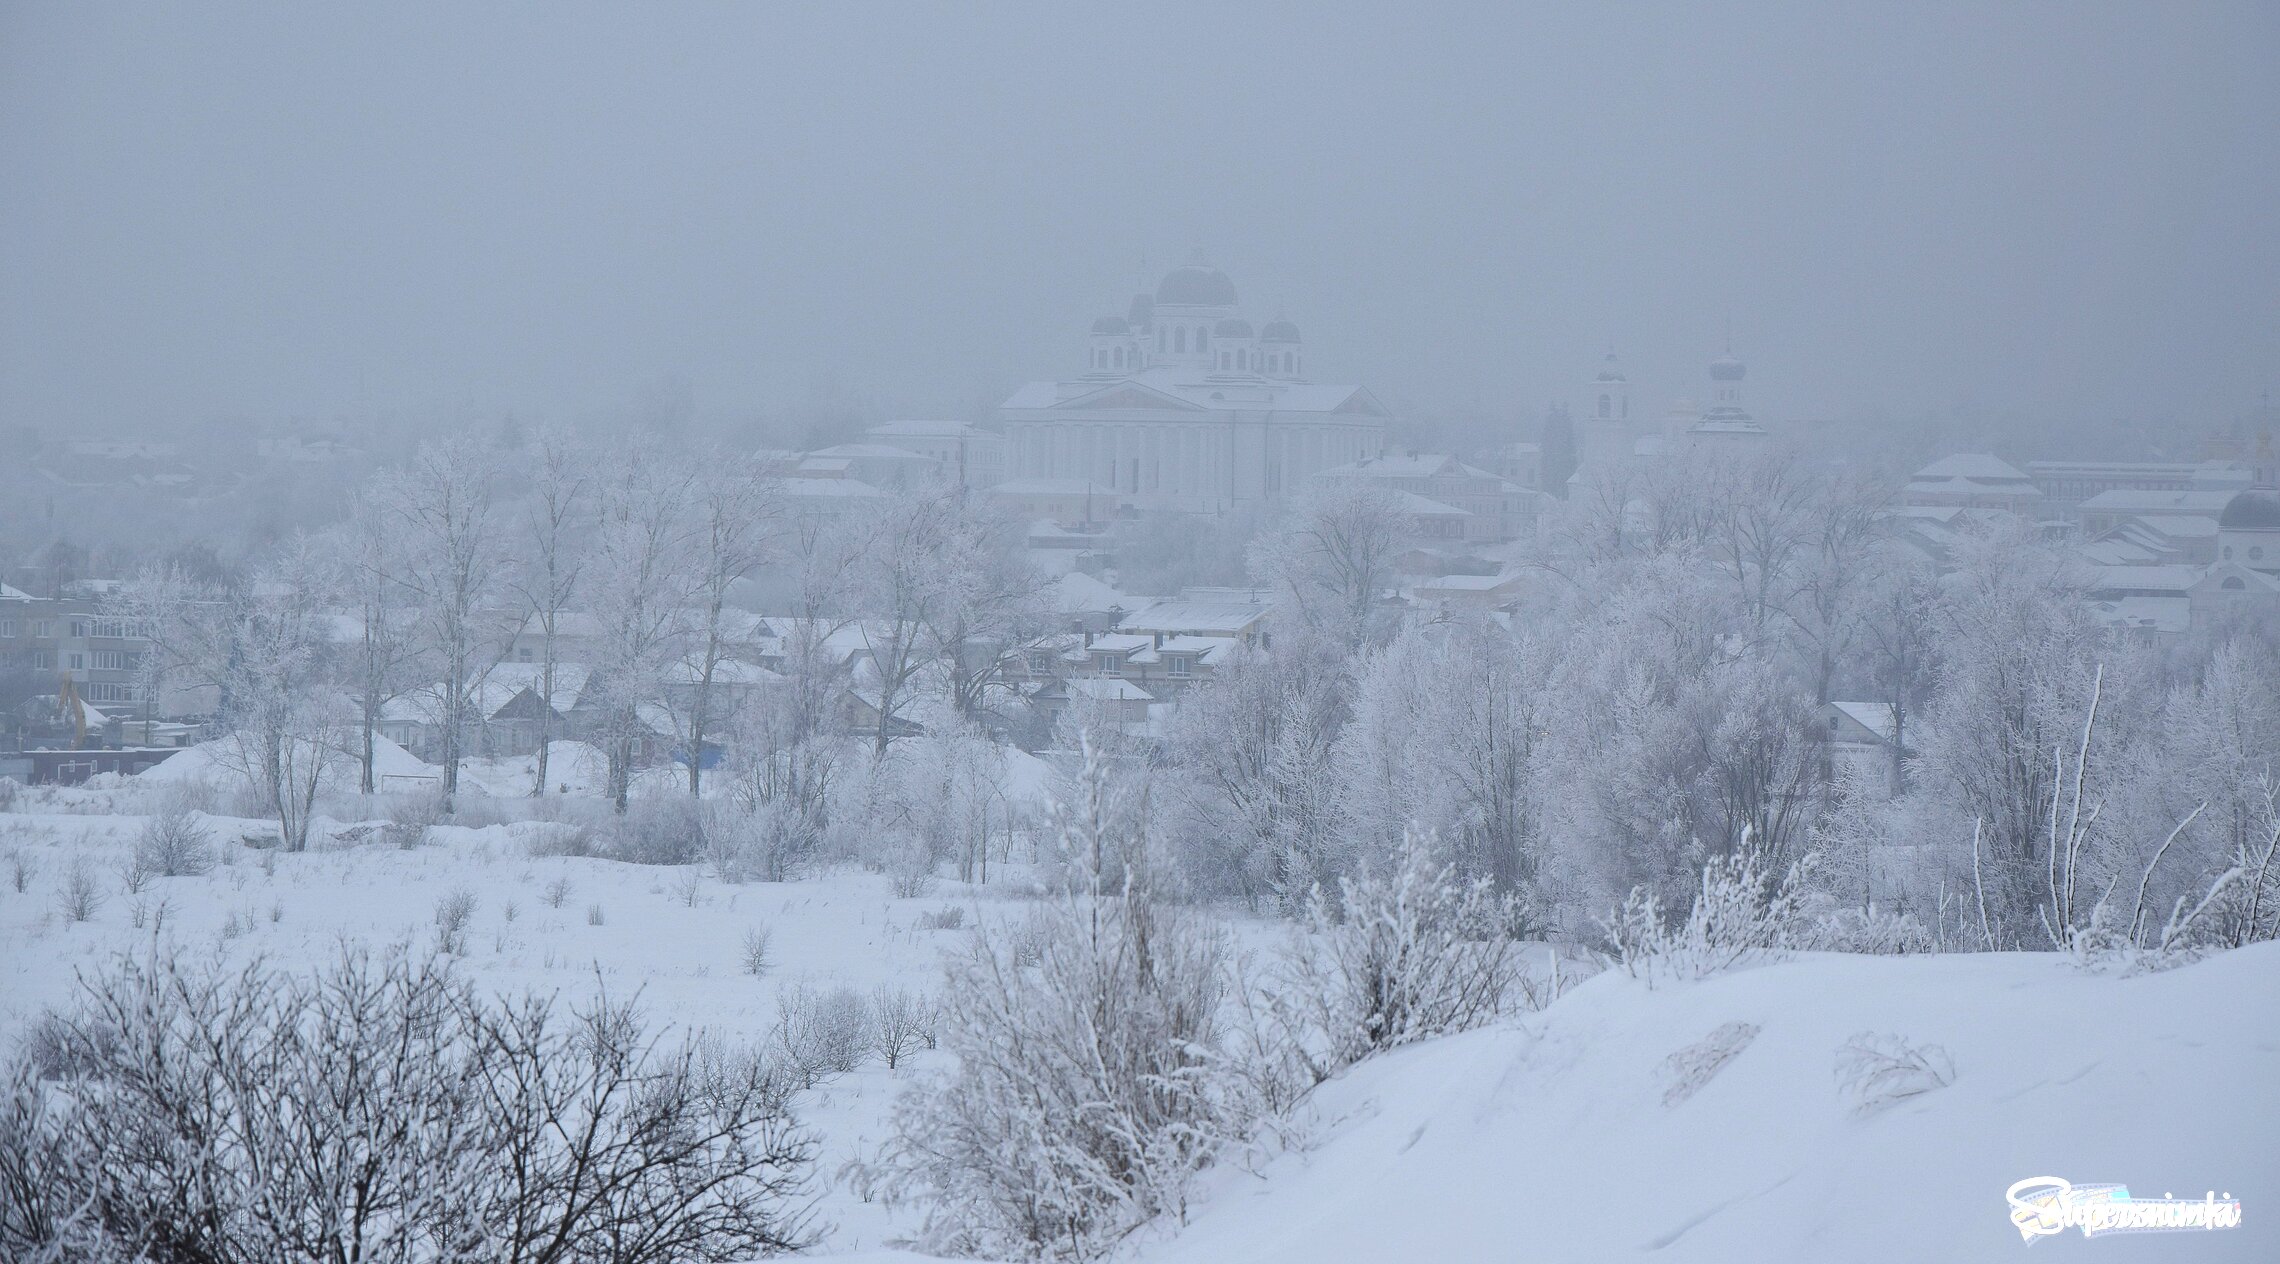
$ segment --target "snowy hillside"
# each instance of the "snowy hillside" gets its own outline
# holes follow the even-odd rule
[[[2280,1146],[2247,1102],[2268,1099],[2280,1054],[2280,945],[2265,944],[2164,974],[2117,979],[2085,974],[2055,956],[1817,957],[1652,991],[1617,972],[1596,977],[1523,1026],[1452,1037],[1366,1063],[1317,1094],[1318,1142],[1251,1175],[1222,1171],[1189,1228],[1134,1250],[1148,1264],[1335,1264],[1400,1260],[1967,1261],[2019,1259],[2023,1239],[2008,1223],[2005,1189],[2029,1175],[2127,1184],[2138,1197],[2228,1191],[2244,1200],[2244,1227],[2229,1232],[2130,1236],[2043,1246],[2032,1258],[2269,1262],[2280,1253],[2264,1204],[2280,1186]],[[1857,1115],[1833,1073],[1839,1046],[1863,1030],[1943,1045],[1956,1070],[1952,1085]],[[1675,1105],[1667,1058],[1737,1021],[1759,1028],[1754,1039]]]

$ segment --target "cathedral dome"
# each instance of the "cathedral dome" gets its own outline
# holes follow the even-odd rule
[[[1604,358],[1602,366],[1596,376],[1595,380],[1602,383],[1627,383],[1627,378],[1623,372],[1614,353],[1610,351]]]
[[[1130,332],[1129,323],[1124,318],[1113,316],[1100,317],[1092,324],[1091,332],[1096,335],[1124,335]]]
[[[1194,263],[1178,268],[1167,274],[1157,288],[1155,302],[1161,304],[1200,306],[1233,306],[1239,301],[1231,281],[1217,269]]]
[[[1214,336],[1222,338],[1249,338],[1253,336],[1253,329],[1247,321],[1239,318],[1227,318],[1218,322],[1214,328]]]
[[[1741,381],[1746,373],[1746,366],[1729,352],[1710,363],[1709,374],[1714,381]]]
[[[1265,325],[1260,333],[1260,340],[1266,342],[1283,342],[1296,343],[1301,341],[1299,330],[1293,323],[1286,320],[1276,320]]]
[[[2280,494],[2270,490],[2252,490],[2239,493],[2226,503],[2219,516],[2218,524],[2221,530],[2253,531],[2280,531]]]

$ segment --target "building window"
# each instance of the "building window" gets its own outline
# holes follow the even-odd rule
[[[2264,555],[2264,550],[2262,546],[2251,546],[2248,550],[2248,558],[2252,561],[2259,561],[2263,559]]]
[[[533,661],[533,651],[527,647],[521,647],[517,649],[517,657],[519,661],[527,663]]]
[[[88,634],[88,621],[81,619],[70,620],[70,636],[75,639],[84,639]]]
[[[86,671],[86,656],[81,653],[74,653],[69,656],[69,670],[76,671]]]
[[[2226,590],[2233,590],[2238,591],[2245,590],[2245,583],[2240,577],[2229,577],[2222,582],[2221,587]]]
[[[1612,415],[1612,397],[1603,393],[1598,400],[1598,417],[1602,419],[1609,419]]]
[[[45,649],[31,651],[30,657],[32,669],[40,671],[52,670],[55,662],[53,651]]]
[[[34,620],[31,624],[31,637],[35,639],[52,639],[55,634],[54,620]]]
[[[1165,657],[1166,672],[1169,677],[1176,678],[1188,678],[1191,673],[1190,661],[1185,655],[1174,655]]]
[[[12,619],[0,619],[0,639],[14,639],[17,635],[17,622]]]

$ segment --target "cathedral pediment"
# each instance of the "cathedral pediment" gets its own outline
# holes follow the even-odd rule
[[[1334,413],[1384,417],[1389,415],[1386,409],[1374,399],[1367,390],[1357,389],[1334,410]]]
[[[1186,400],[1130,382],[1122,382],[1093,394],[1066,401],[1059,407],[1069,410],[1097,411],[1174,409],[1186,411],[1205,411],[1200,406]]]

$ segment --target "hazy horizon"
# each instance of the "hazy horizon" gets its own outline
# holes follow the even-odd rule
[[[1408,415],[1539,415],[1618,349],[1649,412],[1694,394],[1729,333],[1762,415],[1981,412],[2211,427],[2249,410],[2280,375],[2279,9],[2249,3],[2134,10],[2067,5],[1846,8],[1796,4],[1723,11],[1652,7],[1419,8],[1391,17],[1313,7],[657,9],[397,7],[365,12],[246,5],[179,10],[16,6],[0,20],[0,406],[7,424],[104,432],[242,416],[458,412],[576,418],[682,381],[708,420],[844,405],[903,415],[972,415],[1018,381],[1078,373],[1085,325],[1199,250],[1231,276],[1254,320],[1287,315],[1306,331],[1312,376],[1364,383]]]

